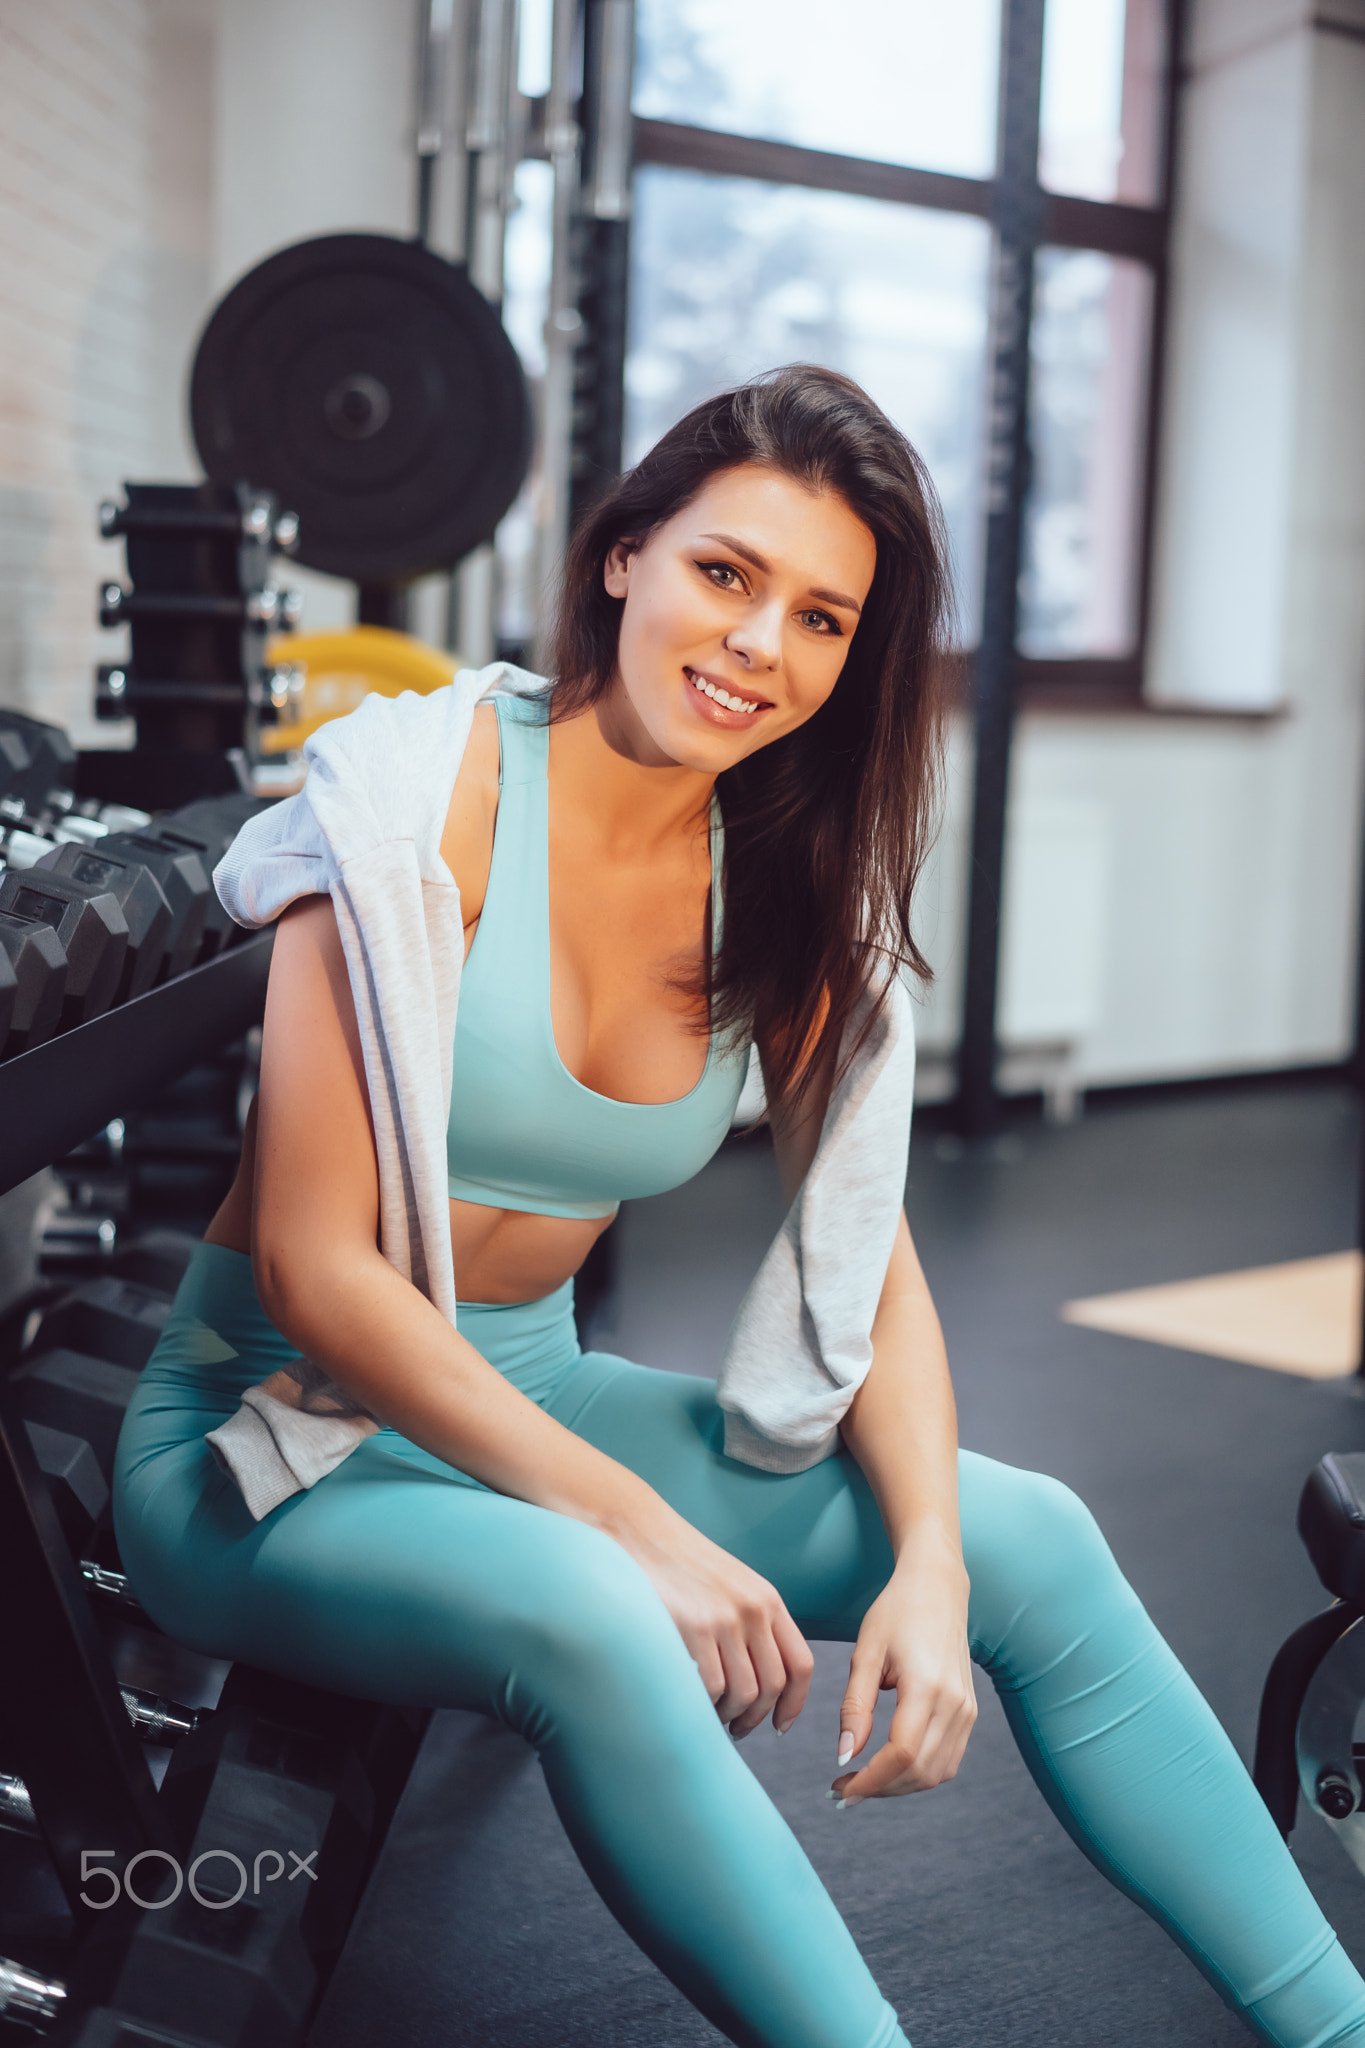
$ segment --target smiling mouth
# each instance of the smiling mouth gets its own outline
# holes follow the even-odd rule
[[[751,715],[771,706],[766,700],[759,698],[751,699],[742,697],[713,683],[689,667],[683,670],[693,688],[713,701],[722,709],[747,715]]]

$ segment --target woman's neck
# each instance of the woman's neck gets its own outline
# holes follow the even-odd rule
[[[557,805],[567,805],[592,819],[594,832],[616,856],[647,852],[676,837],[690,838],[707,828],[715,777],[683,766],[660,754],[621,692],[608,692],[585,712],[550,726],[551,771],[555,779]]]

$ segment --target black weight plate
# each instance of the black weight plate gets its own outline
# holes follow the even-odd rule
[[[374,583],[399,583],[452,565],[491,534],[518,491],[530,461],[531,426],[524,374],[496,312],[457,267],[418,244],[380,234],[322,236],[275,253],[239,281],[211,315],[196,351],[190,383],[191,424],[198,452],[211,479],[267,487],[301,519],[296,560],[317,570]]]

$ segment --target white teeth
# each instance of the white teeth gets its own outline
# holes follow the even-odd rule
[[[694,686],[700,692],[709,696],[724,708],[751,714],[756,712],[760,707],[758,703],[744,700],[711,683],[694,672],[688,671]]]

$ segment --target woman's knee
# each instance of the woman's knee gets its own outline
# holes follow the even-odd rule
[[[973,1641],[981,1644],[988,1662],[1008,1634],[1029,1623],[1033,1635],[1041,1624],[1047,1633],[1062,1636],[1087,1622],[1099,1609],[1132,1602],[1133,1596],[1089,1507],[1068,1486],[1050,1476],[977,1460],[982,1468],[964,1488],[963,1550],[972,1587]]]

